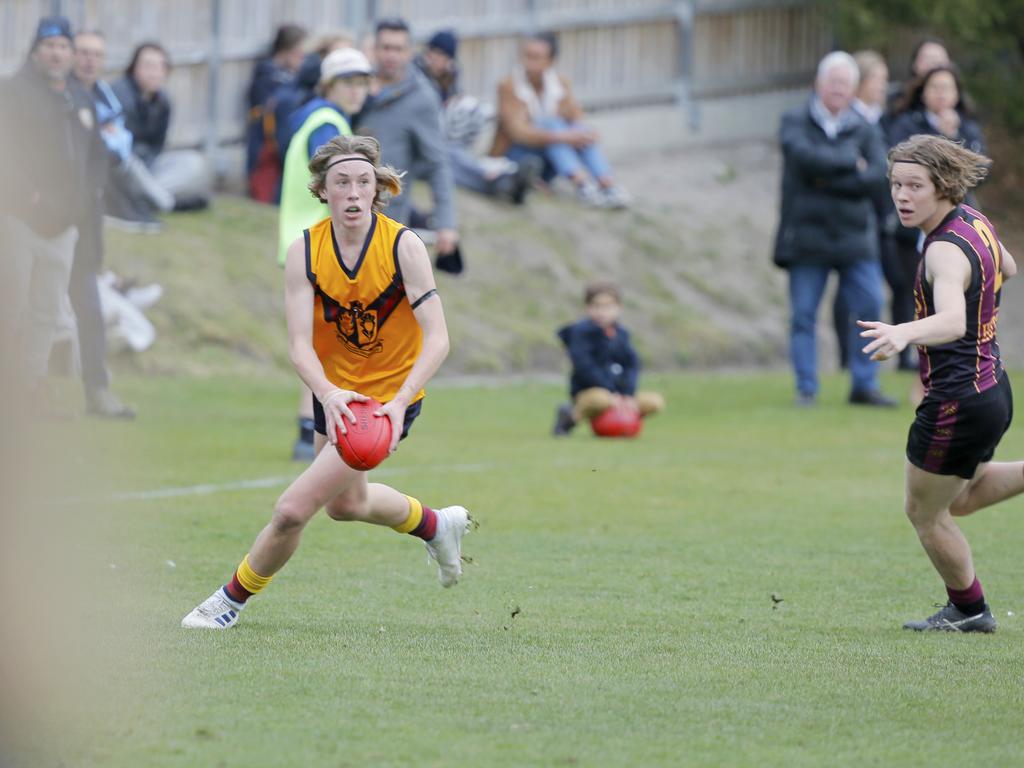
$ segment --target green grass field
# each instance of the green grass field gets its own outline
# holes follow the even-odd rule
[[[314,519],[296,556],[228,633],[181,631],[180,618],[230,576],[295,467],[288,462],[295,394],[290,380],[121,380],[142,415],[136,424],[104,424],[69,441],[82,454],[102,456],[106,484],[121,493],[263,480],[266,487],[193,489],[175,496],[127,497],[81,505],[82,514],[96,514],[98,542],[84,557],[93,605],[82,606],[84,635],[99,643],[48,747],[22,746],[26,765],[111,766],[890,766],[946,764],[1019,765],[1024,756],[1020,546],[1024,500],[1013,500],[964,523],[1000,627],[994,636],[921,636],[900,630],[901,621],[926,615],[944,593],[901,510],[903,442],[912,411],[874,412],[844,405],[845,381],[831,377],[821,407],[801,412],[790,406],[790,378],[783,374],[652,376],[647,383],[666,392],[670,409],[633,442],[599,441],[582,430],[565,440],[547,435],[561,385],[434,386],[412,436],[376,476],[432,505],[465,504],[481,524],[463,543],[473,561],[457,588],[442,591],[418,541],[379,528]],[[1024,456],[1024,428],[1006,437],[999,456]],[[909,379],[891,377],[886,387],[905,391]]]

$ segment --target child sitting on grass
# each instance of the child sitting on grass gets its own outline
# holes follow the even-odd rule
[[[629,333],[618,321],[622,307],[618,285],[608,281],[595,281],[587,285],[584,294],[586,317],[560,329],[557,334],[565,345],[571,360],[570,395],[573,402],[558,406],[553,434],[557,436],[568,435],[581,419],[590,420],[612,407],[624,407],[637,410],[644,417],[662,410],[665,404],[662,396],[655,392],[636,392],[640,366],[638,357],[630,342]]]

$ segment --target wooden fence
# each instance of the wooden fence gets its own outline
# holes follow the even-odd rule
[[[240,140],[244,123],[243,100],[254,61],[263,53],[279,23],[298,22],[317,36],[334,29],[347,29],[361,39],[377,19],[393,16],[405,17],[420,42],[442,27],[454,29],[460,37],[459,57],[465,91],[492,101],[496,83],[515,63],[518,36],[535,28],[556,31],[561,44],[559,68],[572,79],[583,103],[590,109],[613,109],[653,103],[679,103],[696,117],[701,100],[771,91],[810,83],[817,60],[830,49],[831,33],[826,13],[815,0],[146,0],[0,0],[0,75],[12,71],[24,60],[39,17],[59,10],[78,28],[102,29],[107,39],[111,79],[119,75],[137,42],[158,39],[169,51],[174,65],[169,88],[175,107],[170,141],[177,145],[205,145],[211,152],[219,145]]]

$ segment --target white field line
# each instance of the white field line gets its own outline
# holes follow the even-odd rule
[[[106,498],[115,501],[128,501],[149,500],[206,495],[245,490],[283,487],[292,482],[298,475],[292,476],[274,476],[213,484],[203,484],[147,490],[116,492]],[[371,479],[383,476],[393,476],[423,471],[437,471],[467,473],[480,472],[493,469],[498,465],[491,463],[475,463],[438,466],[424,466],[404,468],[381,468],[372,472]],[[80,500],[67,499],[68,504]]]

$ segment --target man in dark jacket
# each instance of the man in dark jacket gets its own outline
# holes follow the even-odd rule
[[[51,17],[40,20],[31,52],[22,69],[0,85],[0,103],[18,108],[0,110],[0,168],[4,168],[5,182],[0,193],[0,359],[17,371],[28,389],[37,389],[45,377],[51,349],[66,300],[75,247],[83,219],[96,203],[95,169],[90,167],[90,158],[104,152],[89,97],[69,79],[74,58],[70,25],[64,17]],[[40,403],[48,411],[54,410],[51,403]]]
[[[540,158],[529,156],[519,163],[504,157],[480,157],[473,149],[486,121],[487,108],[473,97],[461,93],[459,86],[459,66],[456,58],[458,39],[452,30],[441,30],[433,35],[421,55],[414,60],[415,65],[437,92],[441,102],[443,134],[455,185],[495,198],[505,198],[517,205],[522,204],[543,169],[543,162]]]
[[[840,273],[840,290],[854,319],[879,316],[882,300],[882,275],[879,261],[878,224],[872,198],[886,187],[886,153],[881,134],[850,108],[858,80],[858,66],[849,54],[834,51],[820,62],[813,96],[806,105],[786,113],[782,120],[781,141],[784,161],[780,223],[775,244],[774,262],[789,271],[789,289],[792,315],[791,356],[796,375],[797,405],[814,405],[818,391],[815,323],[818,307],[831,270]],[[851,390],[849,400],[853,405],[890,406],[896,404],[879,391],[877,364],[862,354],[850,355]],[[849,323],[850,350],[859,350],[858,328]]]

